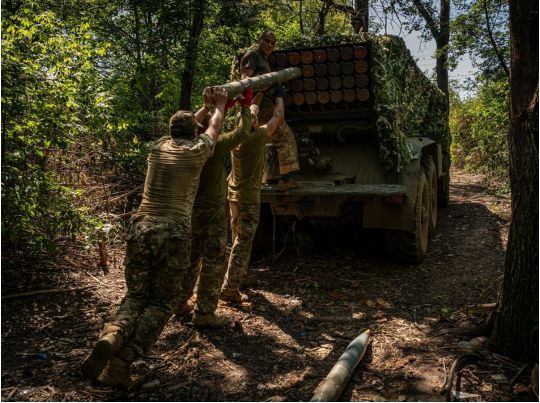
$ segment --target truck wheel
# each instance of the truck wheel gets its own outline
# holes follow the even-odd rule
[[[437,224],[438,204],[438,178],[437,178],[435,165],[432,156],[422,156],[422,165],[425,171],[428,187],[428,192],[430,201],[429,220],[429,232],[432,233],[435,229]]]
[[[389,252],[398,259],[413,263],[420,263],[424,258],[427,252],[429,228],[429,212],[430,200],[427,179],[423,168],[419,178],[414,209],[414,231],[392,230],[386,231],[386,242]]]
[[[447,207],[449,202],[450,173],[450,155],[443,155],[442,167],[445,174],[438,179],[438,190],[437,194],[438,198],[438,205],[441,207]]]

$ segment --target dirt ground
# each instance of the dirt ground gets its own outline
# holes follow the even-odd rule
[[[460,353],[457,344],[481,333],[476,326],[485,322],[488,313],[468,310],[472,305],[494,303],[503,276],[504,254],[510,215],[510,197],[497,195],[487,188],[484,178],[453,169],[450,206],[439,210],[437,230],[431,238],[428,256],[419,266],[405,265],[389,260],[380,246],[380,234],[328,230],[297,236],[296,247],[289,247],[277,260],[267,257],[251,263],[252,285],[247,291],[251,301],[239,307],[220,305],[219,311],[234,319],[234,324],[222,330],[196,330],[188,318],[172,318],[149,356],[134,363],[133,373],[140,387],[130,392],[120,392],[92,384],[81,377],[79,367],[95,342],[102,324],[114,311],[125,291],[122,268],[124,244],[119,242],[109,248],[109,273],[105,274],[98,268],[96,255],[70,246],[60,258],[15,264],[12,256],[2,256],[2,401],[307,401],[352,339],[368,328],[371,332],[370,345],[341,397],[341,401],[443,401],[447,398],[440,393],[453,361]],[[527,371],[519,372],[522,365],[484,351],[478,365],[461,370],[460,385],[451,387],[462,401],[484,401],[527,400]],[[25,296],[20,293],[45,289],[54,291]]]

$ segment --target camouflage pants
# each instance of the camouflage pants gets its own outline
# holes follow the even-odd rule
[[[230,201],[231,228],[233,244],[228,264],[228,270],[224,287],[224,291],[229,292],[238,291],[240,286],[247,276],[249,262],[251,253],[252,245],[259,221],[260,207],[260,203],[247,203]]]
[[[189,264],[190,243],[189,238],[189,228],[180,226],[168,220],[156,217],[143,216],[138,218],[131,224],[127,239],[127,246],[125,262],[125,273],[127,292],[116,314],[108,326],[117,327],[124,338],[124,342],[118,355],[128,361],[132,361],[145,354],[156,341],[176,306],[186,269]]]
[[[278,128],[273,137],[272,142],[276,149],[279,162],[279,171],[282,176],[299,170],[298,154],[296,140],[294,134],[288,124],[284,121]],[[266,109],[260,111],[259,120],[261,125],[266,124],[271,118],[273,113],[273,109]]]
[[[191,264],[187,270],[186,275],[180,297],[180,305],[186,303],[192,296],[198,278],[199,281],[195,311],[207,314],[214,313],[217,307],[227,267],[226,262],[227,222],[226,205],[223,203],[213,208],[194,208],[192,219],[191,260]]]

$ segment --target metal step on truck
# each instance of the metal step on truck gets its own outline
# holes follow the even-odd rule
[[[307,43],[300,41],[273,53],[270,60],[275,72],[295,66],[301,68],[302,76],[282,84],[287,89],[285,119],[295,134],[299,152],[300,170],[291,176],[299,187],[285,190],[277,183],[277,166],[275,153],[269,146],[261,193],[262,212],[271,210],[275,220],[320,220],[352,218],[363,228],[384,230],[387,249],[395,258],[419,264],[427,253],[429,235],[436,229],[438,207],[448,204],[450,154],[450,139],[445,96],[419,69],[401,37],[362,34],[354,37],[339,37],[323,43]],[[276,227],[260,221],[259,233],[273,231]]]

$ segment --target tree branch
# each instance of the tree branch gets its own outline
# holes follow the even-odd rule
[[[423,4],[421,0],[413,0],[413,2],[415,6],[420,14],[424,19],[426,22],[427,26],[435,39],[436,40],[437,40],[440,34],[439,30],[435,21],[433,17],[426,8],[424,4]]]
[[[500,65],[504,71],[508,79],[510,79],[510,73],[503,56],[500,51],[494,39],[491,27],[488,10],[487,1],[488,0],[484,0],[483,3],[486,22],[488,35],[491,43],[499,61]]]

